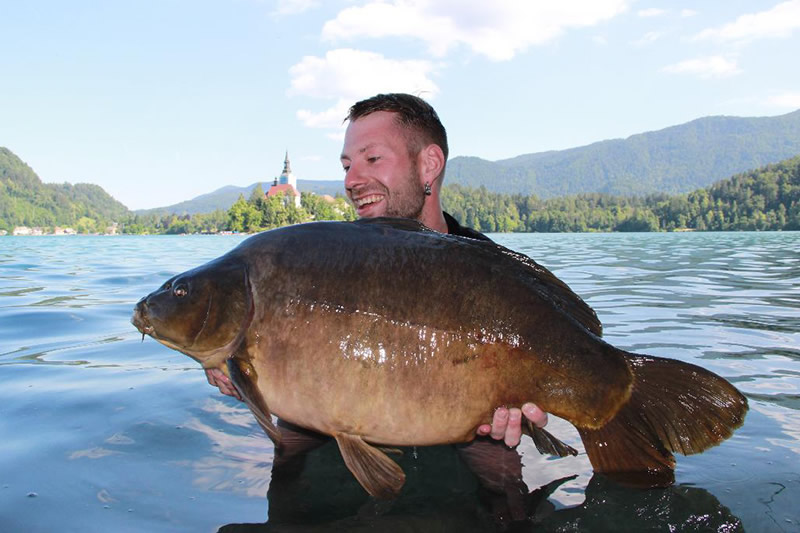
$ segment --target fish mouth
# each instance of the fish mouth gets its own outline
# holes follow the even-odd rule
[[[155,329],[148,319],[142,308],[143,306],[141,302],[134,308],[134,313],[131,319],[131,322],[142,335],[148,335],[153,336]]]

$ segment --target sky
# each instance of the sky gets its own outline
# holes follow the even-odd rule
[[[131,209],[163,207],[230,185],[246,186],[258,181],[270,182],[281,172],[286,151],[299,179],[344,179],[339,159],[344,131],[343,119],[352,103],[381,92],[409,92],[423,97],[435,107],[448,132],[451,156],[475,156],[494,161],[528,153],[564,149],[660,129],[710,115],[776,116],[800,109],[800,1],[722,0],[689,1],[605,0],[353,0],[331,1],[299,0],[69,0],[4,1],[0,11],[0,142],[33,168],[44,182],[96,183]]]

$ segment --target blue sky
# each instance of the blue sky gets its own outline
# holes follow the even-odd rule
[[[295,175],[308,179],[343,179],[339,161],[343,128],[341,122],[350,103],[379,92],[402,91],[420,94],[436,107],[449,133],[451,156],[470,155],[495,160],[527,153],[563,149],[667,127],[708,115],[773,116],[800,109],[800,1],[725,0],[704,2],[607,0],[512,1],[508,0],[386,0],[382,1],[240,0],[31,1],[3,3],[0,22],[0,142],[28,163],[45,182],[95,182],[131,209],[166,206],[225,186],[270,181],[281,172],[285,149],[289,151]]]

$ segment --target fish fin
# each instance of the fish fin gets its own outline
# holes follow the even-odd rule
[[[688,455],[698,453],[718,444],[732,435],[733,431],[742,424],[748,408],[747,399],[728,381],[703,368],[681,361],[631,354],[625,354],[634,376],[634,381],[630,399],[606,425],[598,429],[578,428],[588,455],[595,471],[625,477],[627,473],[647,473],[654,479],[662,478],[671,483],[675,462],[672,452]]]
[[[261,427],[277,447],[281,445],[281,434],[272,421],[270,412],[266,402],[261,394],[253,384],[257,379],[257,374],[251,364],[247,361],[235,358],[227,359],[227,366],[229,377],[242,398],[248,406]]]
[[[534,289],[539,295],[548,300],[560,310],[578,322],[585,328],[598,337],[602,337],[602,325],[595,311],[563,281],[556,276],[549,270],[526,255],[504,248],[506,254],[514,257],[532,271],[534,275],[529,278],[529,283],[535,283]]]
[[[383,447],[377,447],[377,448],[384,453],[388,454],[397,455],[403,457],[404,453],[400,448]]]
[[[543,428],[539,428],[528,419],[524,419],[523,432],[531,437],[539,453],[562,457],[571,456],[575,456],[579,453],[573,448],[557,438]]]
[[[367,443],[358,435],[339,433],[334,435],[342,456],[348,468],[365,490],[372,496],[379,499],[392,499],[398,495],[405,482],[405,475],[401,468],[383,452]]]

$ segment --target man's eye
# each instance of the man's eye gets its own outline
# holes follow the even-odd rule
[[[368,162],[373,163],[377,162],[380,158],[380,156],[371,156],[373,157],[368,157],[367,160]]]
[[[349,165],[347,166],[343,166],[343,170],[345,173],[349,171],[350,166]]]

